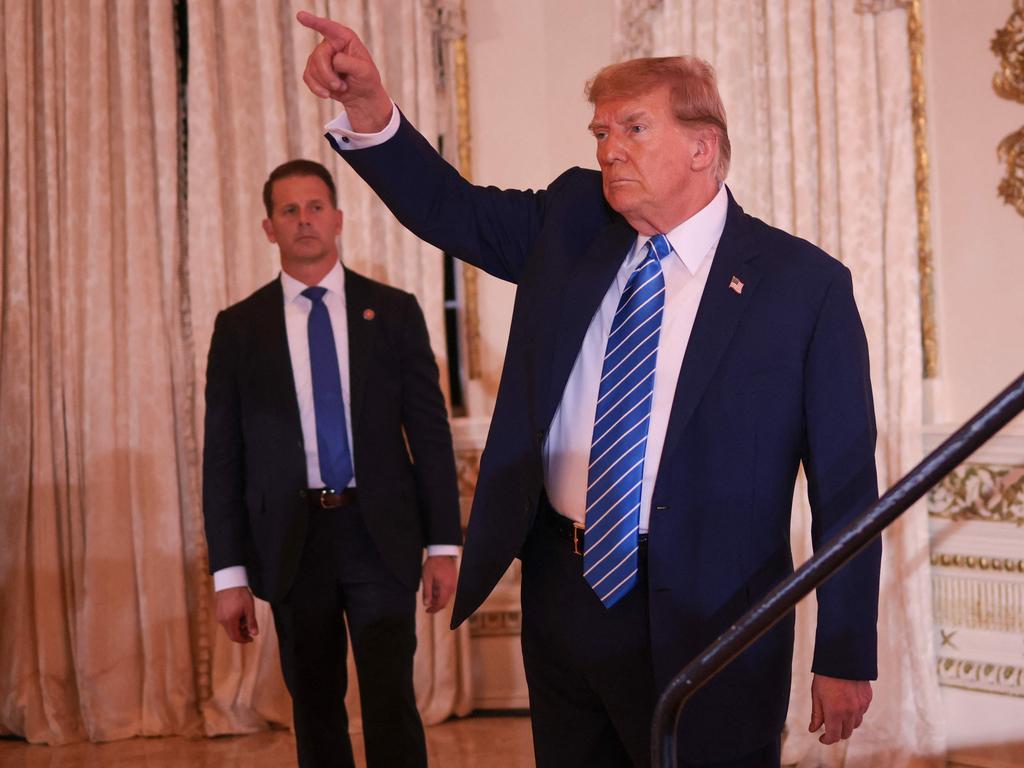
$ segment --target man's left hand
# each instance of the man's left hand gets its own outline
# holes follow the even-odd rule
[[[818,740],[823,744],[832,745],[843,739],[848,739],[856,728],[860,726],[872,699],[872,691],[870,682],[835,678],[814,674],[811,687],[812,713],[808,731],[813,733],[824,725],[825,731]]]
[[[423,603],[428,613],[438,612],[446,606],[454,592],[457,578],[456,560],[454,556],[439,555],[427,557],[422,569]]]

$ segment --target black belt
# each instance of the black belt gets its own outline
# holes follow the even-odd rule
[[[541,516],[545,523],[552,529],[567,539],[574,554],[582,556],[585,550],[585,530],[583,526],[560,514],[548,503],[542,503]],[[640,533],[638,537],[638,550],[641,555],[646,555],[648,540],[648,533]]]
[[[333,509],[347,506],[356,502],[358,497],[356,488],[347,488],[339,492],[329,488],[309,489],[299,492],[309,507],[315,509]]]

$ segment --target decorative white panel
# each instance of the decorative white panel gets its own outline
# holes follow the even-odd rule
[[[945,478],[928,496],[937,671],[944,698],[952,765],[1009,768],[1024,767],[1024,434],[1005,432],[998,435]],[[938,427],[925,432],[924,447],[930,452],[952,432]]]

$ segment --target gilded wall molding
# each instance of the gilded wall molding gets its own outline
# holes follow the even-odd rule
[[[473,637],[502,636],[517,636],[521,634],[522,615],[520,611],[483,611],[479,610],[469,617],[470,632]]]
[[[1024,559],[1007,558],[979,555],[970,555],[946,553],[932,553],[931,558],[931,566],[950,568],[962,568],[973,570],[1013,573],[1018,572],[1024,575]]]
[[[1003,98],[1017,101],[1024,104],[1024,0],[1014,0],[1012,13],[1003,27],[997,30],[991,42],[991,50],[1000,60],[1000,69],[993,78],[993,87],[996,93]]]
[[[472,181],[472,143],[470,115],[468,58],[464,0],[459,1],[459,11],[463,20],[462,33],[453,41],[456,111],[456,123],[459,171],[468,180]],[[473,380],[481,378],[478,270],[469,264],[462,263],[463,295],[462,306],[466,345],[466,367],[468,379]]]
[[[999,58],[999,71],[993,76],[993,89],[1000,97],[1024,104],[1024,0],[1014,0],[1012,12],[1005,25],[996,31],[990,45],[992,52]],[[997,147],[997,157],[1006,167],[1006,174],[999,184],[997,190],[1000,197],[1024,217],[1024,127],[1004,137]]]
[[[951,627],[1019,634],[1024,634],[1024,581],[1012,581],[1008,579],[990,579],[944,574],[932,574],[933,607],[936,625],[942,627]],[[1019,572],[1024,573],[1023,566]]]
[[[1024,667],[1007,664],[1000,664],[939,656],[937,660],[937,671],[940,685],[1015,697],[1024,697]]]
[[[1012,523],[1024,527],[1024,466],[1007,466],[966,464],[957,468],[944,478],[942,482],[928,493],[928,512],[931,517],[963,521],[967,520]]]
[[[919,285],[924,378],[935,378],[938,374],[938,351],[934,283],[934,264],[931,239],[929,179],[930,174],[927,135],[924,60],[924,37],[921,10],[921,0],[910,0],[907,9],[907,25],[911,78],[911,114],[915,161],[915,197],[917,216]]]
[[[1005,137],[997,147],[997,156],[1000,162],[1006,165],[1006,174],[999,184],[997,190],[1004,202],[1014,207],[1024,217],[1024,126],[1021,129]]]

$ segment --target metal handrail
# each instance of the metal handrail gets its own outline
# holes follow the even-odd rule
[[[785,579],[723,634],[682,669],[663,691],[656,706],[652,727],[652,768],[668,768],[676,765],[676,736],[680,714],[688,699],[710,679],[793,609],[802,598],[822,583],[868,544],[931,488],[1024,409],[1024,374],[1022,374],[891,488],[881,499],[823,546],[795,572]]]

